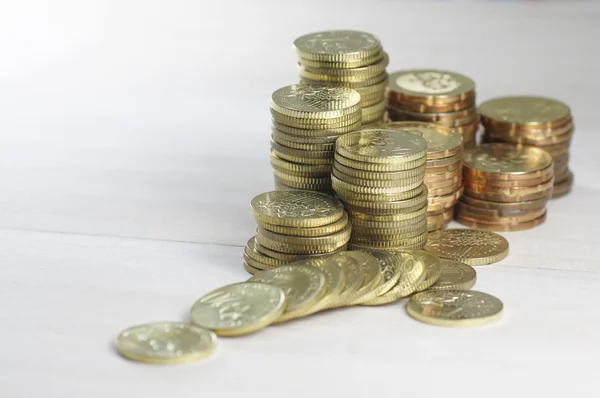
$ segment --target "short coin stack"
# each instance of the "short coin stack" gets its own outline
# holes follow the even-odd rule
[[[387,77],[386,68],[389,62],[388,55],[383,51],[380,41],[372,35],[367,33],[354,31],[327,31],[309,34],[298,38],[294,41],[295,50],[299,58],[298,69],[303,82],[308,83],[325,83],[353,88],[361,94],[362,120],[364,125],[380,121],[384,116],[386,104],[385,99],[385,91],[387,84]]]
[[[431,231],[443,228],[452,220],[454,213],[454,206],[462,194],[462,156],[463,148],[461,135],[455,128],[424,122],[392,122],[380,126],[383,128],[398,131],[407,131],[420,136],[428,142],[427,153],[427,158],[424,181],[428,188],[428,205],[427,218],[428,230]]]
[[[474,146],[479,124],[479,118],[475,104],[475,83],[470,79],[457,73],[437,70],[407,70],[392,73],[389,78],[387,98],[388,98],[388,116],[393,121],[421,121],[434,123],[456,128],[462,134],[465,148]]]
[[[574,126],[570,108],[565,104],[553,99],[529,96],[516,96],[512,97],[501,97],[484,102],[480,105],[479,110],[485,130],[484,142],[505,142],[539,147],[545,150],[554,158],[554,189],[551,197],[557,197],[567,194],[572,188],[574,177],[568,166],[569,156],[569,148],[574,132]]]
[[[371,129],[353,132],[340,137],[336,142],[335,162],[332,177],[332,185],[336,194],[345,205],[353,227],[349,248],[358,250],[363,249],[377,249],[396,250],[410,248],[420,249],[427,241],[427,188],[424,182],[425,165],[427,158],[427,142],[413,133],[381,129]]]
[[[252,199],[251,204],[252,212],[258,224],[256,236],[249,240],[244,250],[244,265],[247,270],[252,271],[271,268],[291,262],[304,257],[318,257],[346,249],[351,233],[351,225],[341,202],[335,198],[322,193],[316,192],[296,190],[283,190],[264,193],[259,195]]]
[[[554,170],[552,158],[546,151],[533,147],[501,143],[488,143],[465,151],[463,162],[464,184],[464,193],[457,207],[457,221],[470,227],[502,231],[509,231],[529,229],[543,223],[546,217],[546,204],[552,192]]]
[[[339,135],[358,129],[361,125],[360,95],[350,88],[321,85],[297,84],[277,89],[271,96],[270,108],[272,117],[271,162],[274,171],[276,188],[309,190],[331,192],[331,173],[335,141]]]

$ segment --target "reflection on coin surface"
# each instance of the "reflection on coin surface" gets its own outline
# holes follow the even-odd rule
[[[500,261],[508,255],[509,248],[508,241],[503,237],[493,232],[483,230],[469,229],[448,229],[430,233],[424,250],[431,252],[439,257],[452,259],[470,265],[481,265],[494,263]]]
[[[418,293],[411,297],[406,306],[407,311],[411,316],[420,321],[434,325],[456,327],[465,327],[478,326],[488,324],[496,320],[501,316],[503,305],[501,301],[495,297],[485,293],[471,290],[430,290]]]
[[[346,134],[337,139],[336,144],[336,151],[343,156],[358,161],[376,163],[401,163],[413,161],[422,158],[426,156],[427,142],[422,138],[411,133],[382,129],[370,129],[368,130],[361,130]]]
[[[116,339],[116,348],[121,355],[130,359],[142,362],[161,364],[177,364],[189,362],[201,359],[211,354],[216,346],[217,336],[211,331],[194,325],[172,322],[160,322],[136,326],[124,330]]]
[[[239,283],[221,287],[201,297],[192,307],[190,317],[193,324],[215,331],[218,335],[233,336],[251,333],[259,330],[267,326],[279,318],[284,311],[286,298],[283,290],[275,286],[262,283]]]
[[[328,85],[310,84],[295,84],[278,89],[271,95],[271,108],[280,114],[298,118],[323,119],[340,118],[358,111],[361,97],[355,90],[345,87]],[[319,123],[316,119],[314,123]]]
[[[471,288],[476,282],[476,272],[474,268],[463,263],[448,259],[442,259],[442,272],[440,277],[436,283],[428,289],[433,290],[466,290]]]
[[[298,38],[294,41],[294,45],[299,56],[303,58],[330,61],[344,61],[357,59],[373,55],[381,50],[381,45],[378,39],[372,35],[364,32],[344,30],[330,31],[317,32],[305,35]]]
[[[547,152],[542,149],[528,146],[516,146],[511,144],[495,143],[483,144],[477,147],[465,151],[463,161],[466,174],[475,173],[478,171],[484,173],[489,178],[499,174],[504,175],[508,178],[534,178],[537,173],[546,173],[548,168],[552,166],[552,158]]]
[[[498,122],[522,125],[542,125],[555,123],[570,116],[570,108],[565,104],[559,101],[552,99],[540,97],[526,96],[511,96],[497,98],[486,101],[479,106],[479,111],[483,118]]]
[[[436,70],[407,70],[390,74],[389,87],[392,92],[411,97],[425,97],[438,96],[451,98],[463,95],[473,90],[475,86],[473,81],[465,76],[452,72]]]
[[[435,283],[440,277],[442,270],[442,264],[441,259],[437,256],[433,254],[423,250],[407,250],[407,252],[413,255],[418,261],[422,262],[425,269],[426,276],[424,280],[416,286],[415,291],[421,291],[427,289]]]

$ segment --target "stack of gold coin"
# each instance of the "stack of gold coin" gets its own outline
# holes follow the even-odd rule
[[[271,154],[271,164],[274,170],[276,189],[295,189],[331,192],[331,174],[335,141],[340,135],[360,128],[362,115],[360,105],[360,95],[354,90],[349,88],[314,84],[297,84],[278,89],[272,94],[270,106],[272,119]]]
[[[454,72],[435,70],[407,70],[391,73],[389,79],[387,96],[388,100],[388,116],[391,121],[421,121],[439,124],[457,129],[462,134],[465,148],[474,146],[479,124],[479,118],[475,104],[475,84],[471,79]]]
[[[324,83],[349,87],[355,89],[361,96],[362,117],[363,125],[378,122],[383,119],[386,107],[385,94],[387,83],[387,77],[386,68],[389,62],[388,55],[383,50],[380,41],[374,36],[368,33],[353,31],[324,31],[310,34],[297,38],[294,43],[295,49],[299,59],[298,68],[302,81],[306,83]]]
[[[509,231],[529,229],[543,223],[546,217],[546,204],[552,192],[554,181],[554,168],[552,158],[548,153],[540,148],[502,143],[488,143],[465,151],[463,161],[464,193],[457,207],[456,220],[467,226],[484,229],[503,231]]]
[[[427,141],[410,132],[381,129],[359,130],[342,136],[336,142],[335,159],[332,177],[332,185],[336,194],[345,205],[353,227],[349,248],[358,250],[363,249],[377,249],[398,250],[408,248],[421,248],[427,240],[427,188],[424,183],[425,169],[427,158]]]
[[[554,158],[554,189],[551,197],[557,197],[567,194],[572,188],[574,177],[568,166],[569,156],[569,148],[574,131],[574,126],[570,108],[565,104],[553,99],[529,96],[514,96],[493,99],[480,104],[479,110],[485,131],[484,142],[505,142],[539,147],[545,150]]]
[[[398,131],[406,131],[420,136],[427,141],[427,158],[424,181],[428,188],[428,203],[427,218],[428,230],[432,231],[443,228],[452,220],[454,213],[454,207],[463,192],[462,179],[462,156],[463,148],[461,135],[455,128],[424,122],[412,122],[393,122],[380,125],[381,128]]]
[[[244,250],[244,265],[247,270],[258,270],[271,268],[291,262],[304,257],[313,258],[345,250],[351,234],[351,225],[342,204],[338,199],[319,192],[296,190],[281,190],[261,194],[252,199],[251,204],[252,212],[258,224],[255,237],[249,240]]]

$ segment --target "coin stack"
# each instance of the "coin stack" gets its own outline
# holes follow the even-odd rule
[[[280,190],[261,194],[252,199],[251,204],[252,212],[258,224],[256,235],[248,241],[244,251],[244,265],[247,270],[258,270],[271,268],[291,262],[301,258],[314,258],[340,251],[345,250],[351,234],[351,225],[341,202],[335,198],[319,192],[295,190]]]
[[[295,50],[299,58],[298,68],[302,81],[306,83],[325,83],[344,86],[355,89],[361,96],[362,118],[363,124],[377,123],[383,119],[386,107],[385,92],[387,84],[387,77],[386,68],[389,62],[388,54],[383,51],[380,41],[374,36],[368,33],[353,31],[327,31],[309,34],[298,38],[294,41]]]
[[[436,70],[407,70],[391,73],[389,79],[387,96],[388,102],[388,117],[393,121],[421,121],[439,124],[457,129],[462,134],[465,147],[474,147],[479,124],[479,118],[475,102],[475,85],[473,81],[465,76],[453,72]]]
[[[349,246],[350,249],[377,249],[396,250],[408,248],[421,248],[427,240],[427,188],[424,183],[425,167],[427,156],[427,142],[413,133],[382,129],[359,130],[342,136],[336,142],[335,159],[332,177],[332,187],[348,211],[353,230]]]
[[[470,227],[500,231],[514,231],[532,228],[544,222],[546,217],[546,204],[552,192],[554,180],[554,168],[552,158],[548,153],[540,148],[502,143],[488,143],[465,151],[463,159],[464,194],[457,207],[457,221]]]
[[[432,231],[444,228],[452,220],[454,213],[454,206],[462,194],[462,156],[463,148],[461,135],[456,129],[446,126],[423,122],[412,122],[392,122],[380,126],[383,128],[398,131],[405,131],[418,135],[427,141],[427,158],[424,181],[428,188],[428,207],[427,216],[428,230]]]
[[[553,198],[567,194],[572,188],[574,177],[568,166],[569,156],[569,148],[574,131],[574,126],[570,108],[565,104],[553,99],[529,96],[514,96],[493,99],[480,104],[479,110],[485,130],[484,137],[484,142],[505,142],[539,147],[547,151],[552,157],[554,161],[554,187],[552,195]]]
[[[297,84],[278,89],[272,94],[270,105],[272,120],[271,153],[271,164],[274,170],[276,189],[296,189],[320,191],[331,193],[331,174],[335,141],[339,135],[358,129],[361,125],[360,95],[354,90],[349,88],[314,84]]]

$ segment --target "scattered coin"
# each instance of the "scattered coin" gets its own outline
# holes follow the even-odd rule
[[[502,313],[503,306],[502,302],[495,297],[485,293],[471,290],[430,290],[418,293],[411,297],[406,306],[407,312],[414,318],[422,322],[439,326],[458,327],[470,327],[479,326],[491,323],[499,319]]]
[[[196,326],[188,324],[171,322],[160,322],[136,326],[127,329],[120,333],[115,342],[117,350],[122,356],[136,361],[159,364],[180,364],[199,360],[208,356],[214,351],[217,343],[217,337],[212,331]]]
[[[476,272],[474,268],[466,264],[452,260],[446,259],[441,259],[442,269],[441,276],[435,284],[428,289],[431,290],[467,290],[473,287],[476,281]]]
[[[508,241],[503,237],[493,232],[483,230],[471,229],[449,229],[432,232],[429,236],[429,240],[423,249],[442,258],[452,259],[470,265],[481,265],[494,263],[500,261],[508,255],[509,249]]]

